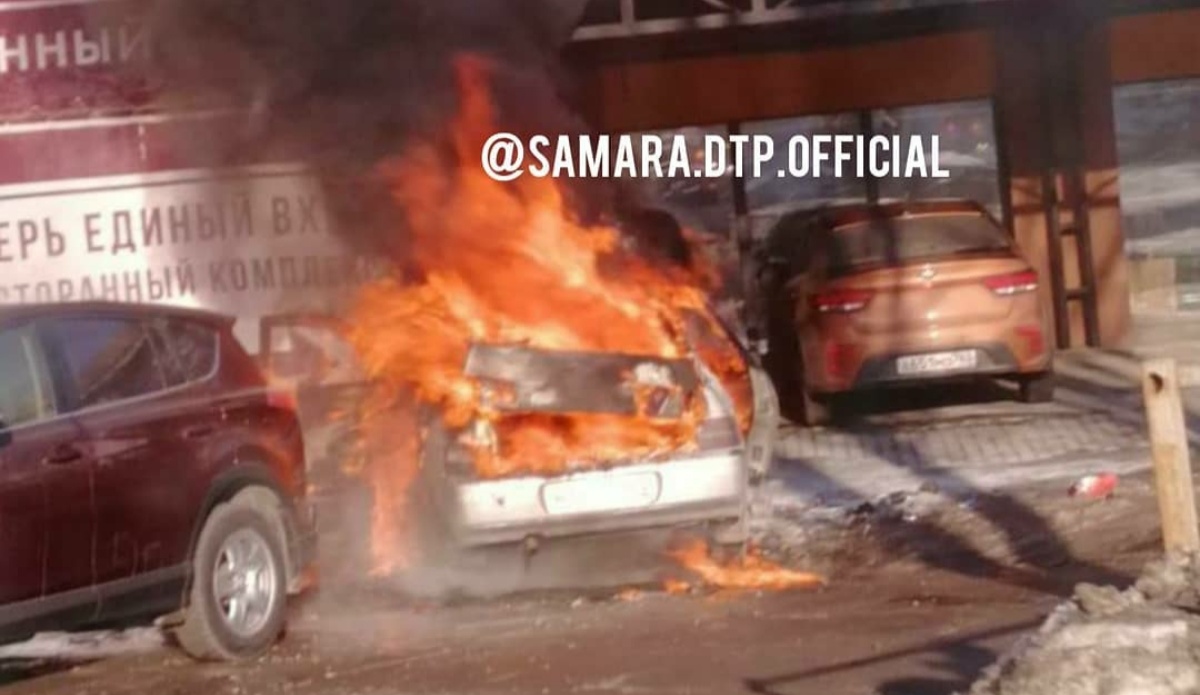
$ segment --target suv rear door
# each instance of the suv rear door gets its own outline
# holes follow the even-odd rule
[[[72,483],[87,482],[87,472],[77,468],[86,462],[66,455],[78,434],[71,419],[59,416],[58,402],[35,322],[29,321],[0,327],[0,417],[4,424],[0,436],[0,555],[3,565],[0,575],[0,624],[18,620],[22,616],[7,615],[4,606],[43,597],[48,580],[55,589],[90,589],[91,535],[90,502],[84,485],[64,511],[59,494],[69,493]],[[49,563],[47,541],[58,549],[70,544],[82,553],[70,567]],[[64,522],[79,521],[71,537],[60,538],[50,532],[52,528],[66,530]],[[46,505],[49,496],[55,504],[53,510]]]
[[[96,503],[96,577],[99,584],[111,584],[104,592],[110,595],[135,593],[137,589],[162,589],[167,580],[182,580],[196,505],[189,491],[188,475],[197,466],[189,438],[207,433],[202,419],[206,401],[203,395],[173,383],[171,366],[147,321],[136,316],[112,315],[55,318],[49,329],[65,374],[66,388],[75,416],[84,428],[95,464],[94,496]]]

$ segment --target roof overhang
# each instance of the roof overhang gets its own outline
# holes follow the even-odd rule
[[[580,24],[574,29],[573,42],[670,34],[696,31],[741,28],[823,19],[837,16],[883,14],[896,11],[963,5],[974,5],[1001,2],[1005,0],[696,0],[693,13],[663,16],[661,1],[648,0],[569,0],[565,4],[577,6]]]

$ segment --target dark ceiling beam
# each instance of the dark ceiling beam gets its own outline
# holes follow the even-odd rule
[[[564,47],[564,57],[571,63],[579,66],[691,58],[724,53],[765,52],[820,49],[896,39],[942,32],[992,28],[1008,21],[1017,6],[1042,3],[1046,0],[1001,0],[993,2],[973,2],[870,13],[856,11],[816,18],[708,28],[702,22],[670,32],[572,41]],[[1103,15],[1123,15],[1198,7],[1200,0],[1065,0],[1089,4],[1091,12]]]
[[[591,65],[691,58],[733,52],[737,53],[810,50],[909,37],[923,34],[991,27],[1003,17],[1005,3],[989,2],[972,4],[898,10],[875,16],[859,14],[834,16],[813,20],[702,30],[692,30],[643,37],[579,41],[573,41],[564,47],[564,57],[574,65]]]

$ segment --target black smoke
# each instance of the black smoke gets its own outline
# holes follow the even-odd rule
[[[284,158],[302,159],[312,164],[326,185],[328,202],[344,237],[362,250],[403,257],[403,211],[394,209],[387,194],[371,174],[380,163],[402,152],[416,137],[428,143],[444,137],[458,104],[453,58],[468,52],[490,60],[499,128],[523,134],[586,132],[587,126],[570,107],[570,78],[560,69],[559,52],[582,6],[582,1],[552,0],[159,0],[148,18],[157,82],[167,86],[166,100],[230,106],[246,114],[207,146],[233,164]],[[600,215],[610,194],[604,186],[583,186],[571,195],[583,217]]]

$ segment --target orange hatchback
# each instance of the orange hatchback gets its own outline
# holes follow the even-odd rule
[[[980,205],[967,201],[934,201],[828,207],[785,215],[770,232],[760,279],[767,304],[769,359],[782,391],[796,394],[807,425],[826,421],[831,396],[863,389],[975,377],[1013,377],[1018,381],[1022,401],[1049,401],[1053,395],[1048,317],[1039,299],[1037,275],[1000,224]]]

